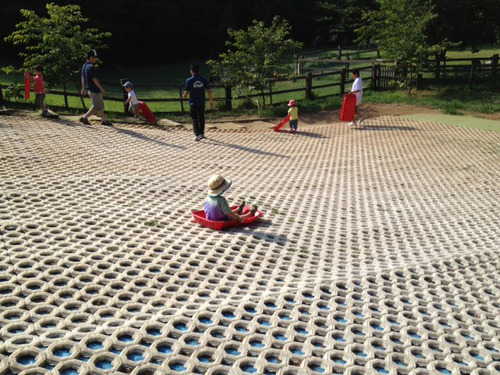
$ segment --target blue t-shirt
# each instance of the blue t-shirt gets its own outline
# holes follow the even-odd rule
[[[220,195],[218,196],[207,196],[205,200],[204,209],[206,216],[207,220],[218,221],[227,221],[231,219],[226,215],[232,212],[226,199]]]
[[[84,82],[85,89],[94,93],[100,93],[101,91],[98,86],[97,86],[93,80],[93,78],[97,78],[97,70],[94,65],[88,61],[83,65],[81,74],[83,78]]]
[[[185,90],[190,93],[190,106],[205,106],[205,91],[210,89],[209,83],[207,79],[199,75],[194,75],[186,80],[185,86]]]

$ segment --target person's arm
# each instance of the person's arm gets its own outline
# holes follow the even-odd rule
[[[183,95],[184,98],[188,98],[189,94],[189,80],[186,80],[185,85],[185,89]]]
[[[101,91],[103,95],[106,95],[106,91],[102,86],[99,81],[98,78],[94,77],[93,80],[93,81],[96,85]]]
[[[222,197],[223,198],[220,202],[219,204],[223,213],[229,217],[230,219],[235,221],[242,222],[244,219],[239,215],[233,212],[229,206],[226,199]]]
[[[85,82],[83,74],[82,73],[81,80],[81,84],[82,88],[81,93],[82,96],[86,96],[87,94],[87,92],[85,88]]]
[[[210,89],[208,89],[206,90],[210,101],[210,109],[214,109],[215,108],[213,100],[213,97]]]

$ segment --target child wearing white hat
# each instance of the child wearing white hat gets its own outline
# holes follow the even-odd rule
[[[128,97],[124,104],[129,106],[129,112],[133,113],[135,118],[136,118],[143,122],[147,122],[144,116],[142,116],[139,110],[139,102],[135,93],[133,85],[130,81],[127,81],[123,86],[127,92],[128,93]]]
[[[226,199],[221,195],[233,184],[231,179],[226,180],[222,175],[214,175],[209,178],[207,184],[209,189],[208,190],[204,205],[204,209],[207,219],[213,221],[228,221],[233,220],[241,222],[247,217],[254,216],[258,209],[256,205],[252,205],[250,212],[241,215],[246,202],[242,202],[236,209],[231,210]]]

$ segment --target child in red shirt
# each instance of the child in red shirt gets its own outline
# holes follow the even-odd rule
[[[48,113],[47,109],[44,104],[45,98],[46,93],[44,85],[43,72],[43,66],[37,65],[34,70],[36,76],[32,77],[26,70],[25,74],[25,78],[29,78],[34,84],[34,92],[36,96],[35,101],[36,107],[42,110],[42,114],[44,117]]]

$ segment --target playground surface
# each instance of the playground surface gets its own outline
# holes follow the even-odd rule
[[[373,117],[354,129],[333,119],[329,124],[299,126],[299,134],[276,133],[267,129],[209,129],[206,140],[194,143],[191,131],[119,123],[111,127],[22,116],[0,116],[0,375],[9,374],[416,374],[492,374],[500,372],[500,211],[499,207],[500,133],[454,126],[426,119],[387,116]],[[266,216],[252,225],[216,231],[197,225],[191,217],[191,210],[202,208],[207,178],[216,172],[235,180],[225,195],[230,204],[245,199],[248,204],[257,203]]]

